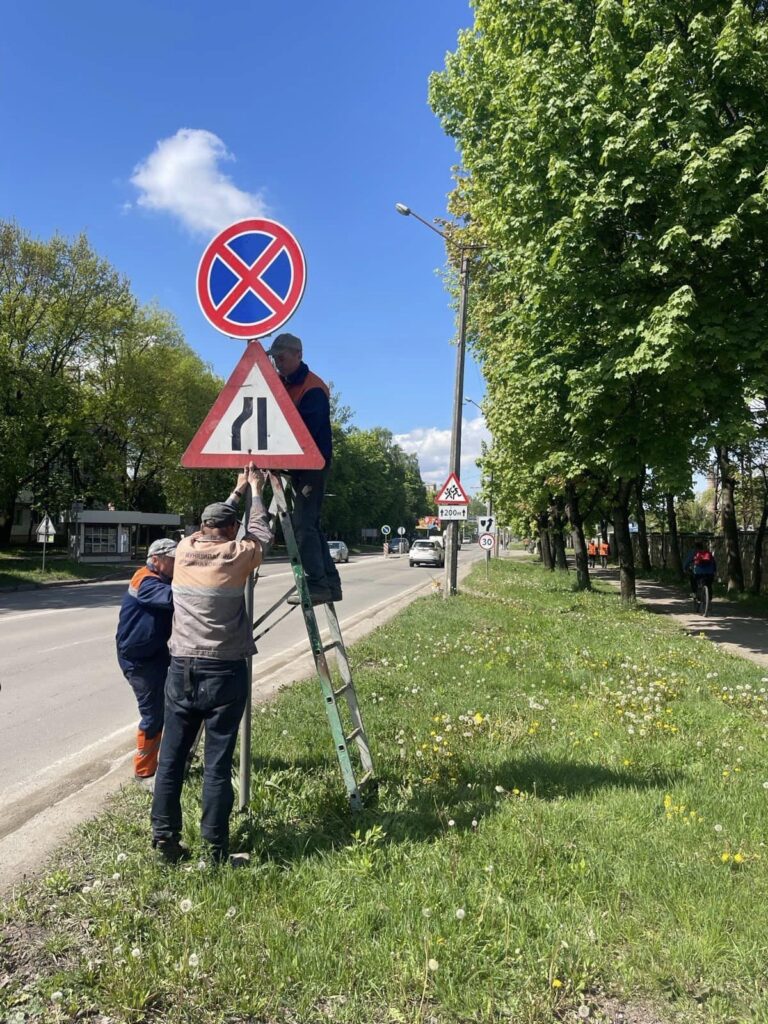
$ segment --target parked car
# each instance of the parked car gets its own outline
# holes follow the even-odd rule
[[[349,562],[349,551],[347,546],[343,541],[335,540],[333,541],[328,541],[329,550],[331,557],[334,562]]]
[[[390,541],[389,548],[390,546],[390,553],[408,553],[410,545],[406,537],[397,537]]]
[[[420,564],[441,567],[444,565],[444,553],[442,548],[437,542],[430,540],[416,540],[413,544],[410,550],[409,557],[410,566],[412,567]]]

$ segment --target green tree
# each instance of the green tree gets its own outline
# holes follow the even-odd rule
[[[431,82],[431,103],[460,146],[464,168],[451,202],[454,212],[465,219],[464,239],[487,245],[489,270],[476,275],[472,306],[474,340],[488,378],[487,409],[490,429],[520,413],[518,395],[504,384],[512,359],[542,381],[568,436],[561,449],[559,431],[542,453],[560,453],[564,480],[605,477],[620,554],[623,598],[634,596],[634,567],[628,528],[628,509],[635,482],[645,469],[678,477],[691,463],[697,438],[731,437],[745,417],[745,390],[765,368],[768,342],[765,264],[768,244],[764,173],[768,158],[765,85],[768,80],[766,7],[737,0],[645,0],[630,4],[609,0],[576,3],[477,0],[475,26],[461,35],[458,48]]]

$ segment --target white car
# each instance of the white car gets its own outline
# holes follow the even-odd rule
[[[347,545],[342,541],[335,540],[333,541],[328,541],[328,546],[331,557],[334,562],[349,562],[349,551]]]
[[[432,540],[420,540],[415,541],[412,546],[409,553],[409,561],[411,567],[421,564],[442,567],[444,564],[444,553],[441,545]]]

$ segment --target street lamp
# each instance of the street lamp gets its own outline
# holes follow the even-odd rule
[[[469,281],[469,249],[478,247],[460,245],[461,266],[460,273],[459,331],[456,366],[450,458],[450,471],[460,478],[461,437],[464,371],[466,338],[467,304]],[[456,595],[457,589],[457,571],[459,524],[455,519],[448,522],[446,534],[445,580],[443,590],[444,599]],[[401,203],[396,203],[395,210],[403,216],[412,216],[443,238],[447,244],[455,244],[445,233]]]

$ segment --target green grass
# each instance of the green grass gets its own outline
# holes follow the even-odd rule
[[[78,563],[57,553],[47,550],[45,572],[42,571],[42,544],[39,553],[32,554],[26,549],[15,549],[0,551],[0,588],[29,583],[38,584],[48,582],[98,578],[111,573],[130,572],[127,568],[119,563],[107,564]]]
[[[84,827],[39,882],[25,886],[6,910],[0,941],[0,1020],[69,1021],[98,1011],[115,1021],[210,1024],[221,1022],[544,1022],[618,1019],[607,1007],[634,1008],[630,1021],[768,1021],[768,867],[764,842],[768,831],[768,683],[759,668],[682,633],[660,615],[622,610],[616,593],[573,593],[567,578],[530,564],[491,560],[489,583],[480,565],[456,600],[422,599],[352,650],[354,670],[381,781],[378,803],[355,820],[348,815],[316,685],[300,683],[255,713],[253,748],[254,785],[249,815],[232,820],[233,848],[251,852],[251,868],[218,871],[204,864],[172,869],[156,866],[149,853],[147,795],[127,788],[102,817]],[[185,840],[198,851],[199,776],[185,791]]]

